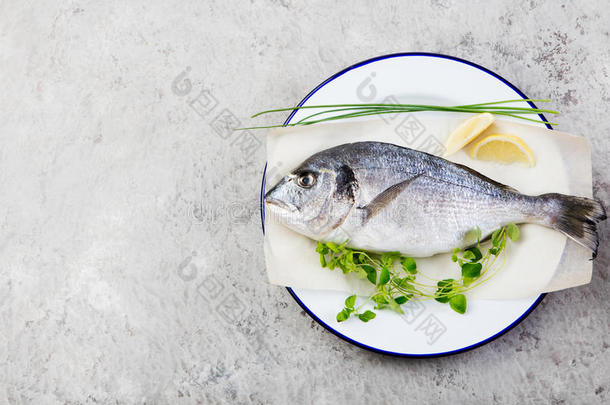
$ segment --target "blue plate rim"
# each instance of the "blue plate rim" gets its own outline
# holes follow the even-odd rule
[[[357,341],[341,333],[322,320],[305,305],[291,287],[285,287],[292,297],[307,314],[328,331],[349,343],[369,351],[395,357],[410,358],[430,358],[454,355],[475,349],[497,339],[511,330],[524,320],[542,301],[546,297],[546,293],[541,294],[531,306],[517,319],[505,328],[494,335],[472,345],[451,351],[425,354],[418,354],[394,352],[376,348]],[[425,52],[404,52],[384,55],[372,58],[359,62],[340,71],[322,82],[303,98],[297,106],[302,106],[310,97],[327,84],[335,79],[352,70],[377,61],[399,57],[422,56],[446,59],[466,64],[484,72],[499,80],[512,89],[524,99],[529,98],[519,89],[500,75],[482,66],[470,61],[456,57],[442,54]],[[260,209],[262,229],[264,234],[264,221],[265,217],[264,208],[264,202],[267,162],[263,170],[260,200]],[[288,124],[298,110],[294,109],[285,121],[284,125]],[[533,108],[537,108],[533,102],[526,101]],[[547,121],[543,114],[538,114],[542,120]],[[553,129],[550,124],[545,124],[548,129]]]

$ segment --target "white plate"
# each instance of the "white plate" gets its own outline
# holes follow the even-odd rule
[[[433,301],[411,302],[403,305],[404,316],[390,311],[377,311],[377,318],[366,324],[356,320],[340,323],[334,318],[342,306],[347,293],[287,288],[289,292],[307,313],[325,328],[348,342],[373,351],[405,357],[432,357],[458,353],[480,346],[502,335],[523,320],[543,299],[544,295],[521,300],[471,301],[466,315],[455,314],[448,306]],[[346,103],[403,102],[455,105],[497,100],[527,98],[520,90],[498,75],[471,62],[443,55],[422,53],[407,53],[382,56],[359,63],[340,72],[325,81],[308,94],[299,105],[316,105]],[[307,114],[303,110],[293,111],[285,123],[302,118]],[[261,215],[264,220],[264,205],[262,201],[266,181],[264,175],[261,193]],[[401,119],[396,119],[393,125],[398,125]],[[523,102],[524,107],[535,105]]]

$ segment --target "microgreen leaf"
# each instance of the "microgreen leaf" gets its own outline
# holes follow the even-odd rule
[[[339,253],[340,250],[336,243],[331,242],[327,242],[326,245],[330,250],[336,253]]]
[[[347,267],[343,261],[340,261],[339,264],[339,266],[344,274],[348,274],[350,271],[348,267]]]
[[[347,263],[354,264],[354,258],[353,251],[349,251],[344,255],[346,262]]]
[[[457,294],[450,299],[449,302],[450,307],[455,311],[461,314],[465,314],[467,306],[466,297],[462,294]]]
[[[473,252],[467,250],[467,251],[464,252],[463,257],[463,258],[467,260],[471,260],[475,259],[476,256],[475,255]]]
[[[337,322],[342,322],[348,319],[350,315],[350,311],[349,313],[345,307],[344,309],[337,314],[336,318]]]
[[[409,300],[409,298],[405,296],[399,296],[394,299],[397,304],[401,305],[405,303]]]
[[[409,257],[404,257],[401,261],[401,265],[404,270],[410,274],[416,274],[417,272],[417,267],[416,262],[413,258]]]
[[[452,287],[454,282],[455,282],[455,279],[446,279],[439,281],[437,284],[438,287],[442,287],[443,288],[447,287],[451,288]]]
[[[365,264],[361,265],[362,269],[367,273],[367,278],[372,284],[376,284],[377,282],[377,273],[376,269],[372,266],[370,265]]]
[[[509,223],[506,228],[507,234],[507,235],[511,240],[512,241],[516,241],[519,239],[520,235],[520,231],[518,227],[513,223]]]
[[[465,277],[474,278],[479,277],[482,269],[482,264],[480,263],[464,263],[462,266],[462,276]]]
[[[366,322],[375,318],[376,316],[377,315],[373,312],[369,310],[366,310],[366,311],[358,316],[361,321]]]
[[[438,288],[435,295],[435,300],[442,303],[447,303],[451,297],[449,295],[451,294],[454,287],[455,279],[446,279],[438,282],[437,285]]]
[[[399,288],[403,290],[411,291],[415,292],[415,288],[411,284],[412,281],[414,281],[412,276],[406,276],[408,277],[401,278],[397,277],[393,279],[393,283]]]
[[[492,233],[492,238],[491,236],[493,246],[495,247],[499,246],[500,242],[500,238],[502,231],[502,229],[498,229]]]
[[[483,256],[479,248],[475,247],[472,247],[468,249],[467,248],[466,252],[470,253],[474,256],[473,258],[469,258],[469,260],[474,261],[479,261]],[[465,255],[464,256],[466,259]]]
[[[322,243],[321,242],[317,242],[316,251],[317,252],[324,255],[325,254],[327,254],[329,249],[327,249],[329,248]]]
[[[372,300],[377,304],[384,305],[388,303],[388,302],[384,297],[380,295],[377,295],[372,298]]]
[[[390,278],[390,273],[388,268],[384,266],[381,271],[380,275],[379,276],[378,285],[381,286],[386,285]]]
[[[357,298],[356,295],[352,295],[348,297],[347,297],[345,301],[345,306],[348,308],[354,308],[355,303]]]

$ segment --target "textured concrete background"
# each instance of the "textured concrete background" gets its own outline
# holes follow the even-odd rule
[[[606,403],[610,400],[609,251],[610,228],[607,222],[602,228],[603,243],[591,285],[549,295],[530,317],[504,337],[472,352],[447,358],[416,360],[389,358],[353,347],[322,329],[303,313],[285,290],[266,284],[257,201],[264,158],[263,138],[241,138],[224,130],[217,117],[249,123],[248,115],[263,108],[294,104],[322,80],[346,66],[377,55],[402,51],[433,51],[466,58],[498,72],[533,97],[552,97],[561,129],[588,136],[593,148],[594,192],[598,198],[610,203],[610,119],[610,14],[607,1],[501,1],[462,2],[447,0],[416,2],[242,1],[67,1],[57,5],[14,1],[0,1],[0,403],[369,403],[440,402],[465,403]]]

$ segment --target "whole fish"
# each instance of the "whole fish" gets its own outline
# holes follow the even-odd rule
[[[591,199],[553,193],[536,196],[524,195],[469,168],[426,153],[386,143],[376,142],[358,142],[337,146],[314,154],[265,194],[266,206],[271,217],[295,231],[316,240],[340,243],[347,241],[349,247],[377,251],[397,251],[416,257],[424,257],[473,245],[479,228],[483,238],[509,223],[532,223],[542,225],[561,232],[592,251],[595,258],[598,246],[597,223],[607,218],[604,209],[599,202]]]

